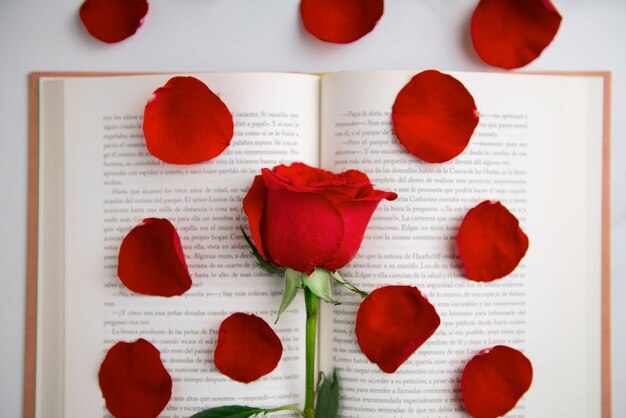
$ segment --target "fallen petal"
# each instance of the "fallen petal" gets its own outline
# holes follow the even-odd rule
[[[302,21],[305,28],[309,33],[323,41],[337,43],[349,43],[357,40],[373,30],[383,13],[384,9],[384,0],[301,0],[300,9]]]
[[[233,136],[234,128],[232,114],[222,100],[201,81],[193,77],[178,76],[170,79],[164,86],[157,89],[145,106],[143,130],[148,150],[152,155],[167,163],[178,164],[192,164],[207,161],[219,155],[228,147]]]
[[[491,281],[508,275],[515,269],[527,251],[529,244],[528,238],[519,226],[519,220],[511,213],[500,202],[484,201],[467,213],[459,229],[456,240],[467,278],[476,281]]]
[[[416,287],[406,286],[386,286],[375,290],[361,303],[356,320],[356,336],[361,349],[368,359],[379,366],[385,373],[392,373],[420,347],[436,330],[440,323],[440,318],[435,309]]]
[[[162,296],[170,296],[181,295],[191,287],[192,282],[187,267],[179,236],[173,225],[167,219],[149,218],[144,220],[128,233],[121,244],[118,259],[118,277],[127,288],[135,292],[147,295]]]
[[[484,350],[470,360],[465,367],[462,377],[462,396],[467,412],[475,418],[494,418],[502,416],[514,408],[518,401],[529,389],[532,381],[533,371],[531,361],[517,350],[506,346],[496,346],[491,349]]]
[[[433,70],[428,70],[415,75],[411,80],[398,94],[392,109],[392,120],[396,137],[409,152],[424,161],[432,163],[440,163],[450,160],[458,155],[466,148],[479,120],[477,109],[473,97],[461,82],[449,75]]]
[[[481,0],[474,12],[471,22],[471,34],[474,47],[480,58],[487,64],[507,69],[518,68],[526,65],[536,59],[551,42],[555,36],[561,23],[561,16],[550,0]]]
[[[139,339],[133,343],[119,342],[109,349],[101,365],[98,376],[99,384],[109,412],[116,418],[154,418],[158,416],[170,400],[172,389],[172,380],[169,373],[162,364],[159,350],[149,342],[143,339]]]
[[[80,18],[87,31],[94,37],[106,43],[113,43],[118,42],[127,38],[134,34],[143,22],[144,17],[148,11],[148,2],[145,0],[85,0],[80,8],[79,13]]]
[[[225,375],[239,382],[248,383],[258,379],[274,370],[281,358],[283,349],[281,341],[269,325],[261,318],[251,314],[235,313],[224,320],[220,326],[217,344],[214,355],[215,366]]]

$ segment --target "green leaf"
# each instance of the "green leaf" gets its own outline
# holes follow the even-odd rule
[[[302,274],[302,280],[303,284],[310,289],[312,293],[330,303],[337,304],[342,303],[338,301],[332,296],[331,289],[331,285],[329,272],[327,270],[320,268],[316,268],[310,275]]]
[[[246,418],[262,414],[264,415],[268,410],[259,408],[235,405],[230,405],[228,406],[222,406],[205,410],[194,415],[189,418]]]
[[[367,292],[359,289],[354,285],[348,281],[343,278],[338,272],[331,272],[333,273],[329,273],[332,275],[336,282],[342,285],[351,291],[354,292],[358,294],[364,298],[368,298],[370,294]]]
[[[323,373],[320,373],[323,382],[319,390],[318,395],[315,418],[336,418],[338,413],[339,397],[339,385],[337,376],[335,370],[333,373],[333,381],[331,382],[324,377]]]
[[[286,269],[284,277],[284,289],[282,298],[275,323],[277,323],[279,319],[281,314],[285,311],[292,302],[296,295],[298,290],[301,286],[301,279],[302,273],[295,271],[291,269]]]
[[[253,254],[257,260],[259,266],[271,274],[275,274],[280,275],[286,270],[284,268],[276,266],[268,260],[264,259],[252,241],[248,236],[245,231],[243,227],[240,227],[242,233],[246,241],[251,248]]]

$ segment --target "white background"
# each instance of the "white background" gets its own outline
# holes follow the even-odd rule
[[[339,45],[323,43],[305,33],[298,17],[298,0],[152,0],[144,24],[134,36],[118,44],[107,45],[89,37],[78,19],[79,0],[0,0],[0,416],[21,417],[22,407],[26,250],[27,179],[27,73],[39,70],[146,71],[172,72],[209,71],[329,71],[383,69],[420,69],[498,71],[481,63],[473,51],[469,35],[469,19],[478,0],[388,0],[383,17],[373,32],[353,44]],[[554,0],[564,19],[556,38],[539,59],[524,69],[529,71],[550,70],[611,70],[613,74],[611,189],[612,285],[613,417],[626,417],[626,326],[626,192],[626,0]]]

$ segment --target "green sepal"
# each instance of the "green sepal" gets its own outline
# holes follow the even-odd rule
[[[317,399],[317,402],[315,414],[315,418],[336,418],[338,413],[339,399],[339,385],[337,376],[335,371],[333,371],[333,378],[332,382],[325,378],[324,374],[320,372],[320,379],[322,382],[319,388]]]
[[[259,415],[264,415],[270,410],[253,407],[234,405],[227,406],[224,406],[207,409],[196,414],[189,418],[246,418]]]
[[[301,279],[302,273],[295,271],[291,269],[286,269],[284,276],[284,289],[282,298],[275,323],[277,323],[281,315],[288,307],[291,304],[295,297],[299,288],[301,288],[302,284],[302,280]]]
[[[315,268],[313,272],[310,275],[302,274],[302,281],[305,286],[310,289],[312,293],[328,302],[336,305],[341,303],[332,297],[330,275],[327,270],[320,268]]]
[[[369,293],[358,288],[354,285],[348,281],[343,278],[338,272],[331,272],[330,274],[332,275],[336,282],[342,285],[351,291],[358,294],[362,297],[367,299],[370,295]]]
[[[269,273],[274,274],[281,275],[287,269],[280,267],[276,266],[272,263],[264,258],[260,253],[252,241],[248,236],[245,231],[243,227],[240,227],[242,233],[246,241],[251,248],[253,254],[257,260],[259,266]]]

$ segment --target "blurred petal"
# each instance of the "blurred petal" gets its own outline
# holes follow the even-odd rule
[[[386,286],[375,290],[361,303],[356,320],[356,336],[360,347],[369,360],[377,364],[385,373],[392,373],[420,347],[436,330],[440,323],[440,318],[435,309],[416,287],[406,286]]]
[[[506,346],[496,346],[491,349],[484,350],[469,361],[465,367],[462,377],[462,397],[468,413],[476,418],[494,418],[502,416],[514,408],[518,401],[529,389],[532,381],[533,371],[531,362],[519,351]]]
[[[321,40],[336,43],[349,43],[357,40],[373,30],[383,13],[384,9],[384,0],[301,0],[300,8],[303,25],[308,32]]]
[[[168,296],[181,295],[190,288],[192,283],[187,267],[179,236],[173,225],[166,219],[149,218],[144,220],[130,231],[121,243],[118,259],[118,277],[128,289],[142,294],[160,296]]]
[[[258,379],[274,370],[282,355],[283,348],[279,338],[264,320],[252,314],[235,313],[224,320],[220,326],[218,340],[214,355],[215,366],[225,375],[239,382],[248,383]]]
[[[178,77],[171,78],[163,87],[158,88],[145,106],[143,130],[148,150],[152,155],[167,163],[180,164],[192,164],[207,161],[221,154],[229,145],[233,135],[233,119],[229,110],[219,97],[215,94],[201,81],[193,77]]]
[[[491,281],[508,275],[515,269],[527,251],[529,244],[528,238],[519,226],[519,221],[500,202],[484,201],[467,213],[459,229],[456,239],[467,278],[476,281]]]
[[[80,18],[84,26],[92,36],[104,42],[111,43],[118,42],[127,38],[134,34],[141,25],[148,10],[148,2],[145,0],[85,0],[79,11]]]
[[[475,50],[481,59],[487,64],[507,69],[518,68],[526,65],[536,59],[546,47],[550,44],[557,32],[561,22],[561,16],[549,0],[481,0],[474,12],[471,23],[471,35]]]
[[[99,384],[109,412],[117,418],[156,418],[170,400],[172,389],[172,380],[169,374],[162,364],[159,350],[146,340],[140,339],[131,343],[119,342],[109,349],[101,365],[98,376]]]
[[[432,163],[440,163],[450,160],[460,154],[466,147],[479,120],[478,114],[474,100],[463,84],[453,77],[434,70],[428,70],[415,75],[411,80],[398,94],[393,107],[392,117],[395,134],[399,140],[409,152],[424,161]]]

